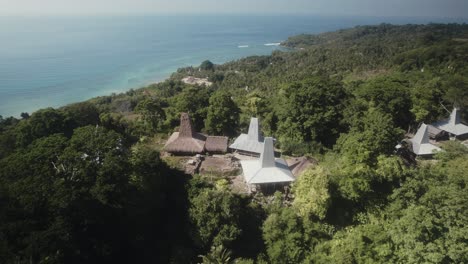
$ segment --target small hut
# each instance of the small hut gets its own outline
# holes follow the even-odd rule
[[[203,153],[207,151],[211,153],[224,153],[227,151],[228,141],[228,137],[207,136],[203,134],[195,132],[189,116],[186,112],[181,114],[179,132],[174,132],[168,140],[163,149],[168,152],[173,154],[186,155],[190,155]]]
[[[468,138],[468,126],[462,123],[461,120],[461,116],[460,111],[458,108],[454,108],[448,120],[444,120],[434,123],[433,126],[437,128],[445,131],[457,138],[461,138],[463,139]]]
[[[295,179],[285,160],[274,157],[273,138],[266,137],[261,152],[260,159],[256,160],[247,160],[241,161],[241,167],[242,165],[244,179],[249,188],[249,192],[259,189],[263,192],[269,193],[289,185]]]
[[[440,148],[430,143],[429,138],[429,132],[428,127],[427,125],[423,123],[418,130],[415,136],[411,139],[412,151],[418,156],[431,156],[436,152],[441,150]]]
[[[264,139],[260,132],[258,118],[251,117],[248,134],[241,134],[229,148],[242,154],[252,155],[255,156],[259,156],[262,151],[263,147],[263,141]]]

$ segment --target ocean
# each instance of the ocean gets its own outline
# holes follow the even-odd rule
[[[388,23],[400,24],[438,22],[467,22],[462,20],[426,18],[394,18],[335,16],[275,15],[168,15],[122,16],[52,16],[48,17],[18,16],[0,17],[0,114],[4,117],[37,110],[46,107],[57,107],[98,96],[121,92],[163,80],[179,68],[198,64],[207,59],[215,63],[221,63],[252,55],[266,55],[277,49],[282,49],[277,44],[291,36],[303,33],[318,33],[361,25]]]

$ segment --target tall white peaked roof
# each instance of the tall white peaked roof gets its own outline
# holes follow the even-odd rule
[[[249,160],[241,161],[245,181],[249,184],[255,184],[278,183],[291,182],[295,180],[286,162],[282,159],[276,159],[274,156],[273,139],[267,136],[264,143],[260,158],[259,160]]]
[[[260,159],[261,167],[263,168],[274,167],[275,165],[275,161],[273,143],[273,138],[269,137],[268,137],[266,138],[265,138],[263,150],[261,154]]]
[[[260,135],[258,118],[252,117],[250,121],[248,133],[248,136],[249,140],[260,141]]]
[[[423,123],[418,130],[415,136],[411,139],[413,151],[416,155],[431,155],[435,153],[433,152],[440,151],[442,150],[438,147],[434,145],[429,142],[429,136],[428,127],[427,125]]]
[[[230,147],[232,149],[243,151],[260,154],[263,148],[263,137],[260,132],[258,118],[251,117],[248,134],[241,134]]]
[[[468,126],[462,123],[461,122],[460,110],[458,108],[454,108],[448,120],[440,121],[433,124],[433,126],[434,126],[440,129],[448,132],[456,136],[460,136],[463,135],[468,134]]]
[[[424,123],[422,123],[416,134],[411,141],[416,142],[419,144],[424,144],[429,143],[429,137],[428,126]]]
[[[461,119],[459,109],[455,107],[452,112],[449,119],[449,123],[453,125],[459,124],[461,123]]]

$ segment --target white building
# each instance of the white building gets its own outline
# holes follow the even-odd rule
[[[261,152],[260,159],[256,160],[245,160],[240,162],[243,170],[244,179],[248,186],[250,191],[259,189],[267,192],[272,190],[276,190],[280,187],[286,186],[295,179],[285,160],[274,157],[273,138],[266,137]]]
[[[458,138],[463,136],[463,138],[468,136],[468,126],[462,123],[461,122],[460,112],[458,108],[454,108],[448,120],[445,120],[434,123],[433,126],[445,131],[454,136]]]
[[[416,155],[421,156],[428,156],[432,155],[436,152],[440,151],[442,150],[438,147],[430,143],[429,138],[429,134],[428,127],[427,125],[423,123],[418,130],[415,136],[410,140],[412,144],[412,150]]]
[[[258,156],[262,152],[263,146],[263,141],[264,139],[260,132],[258,118],[253,118],[252,116],[249,127],[248,134],[241,134],[229,148],[233,150],[241,153]]]

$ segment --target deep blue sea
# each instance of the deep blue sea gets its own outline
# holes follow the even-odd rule
[[[439,22],[467,22],[462,20],[421,18],[397,18],[277,15],[273,16],[255,15],[177,15],[155,16],[108,16],[36,17],[0,17],[0,115],[5,117],[12,115],[17,116],[22,112],[32,112],[38,109],[51,106],[56,107],[98,96],[140,87],[165,79],[178,68],[198,64],[207,59],[219,63],[251,55],[265,55],[280,47],[269,44],[282,42],[289,36],[305,33],[317,33],[351,27],[356,25],[377,24],[384,22],[397,24]]]

